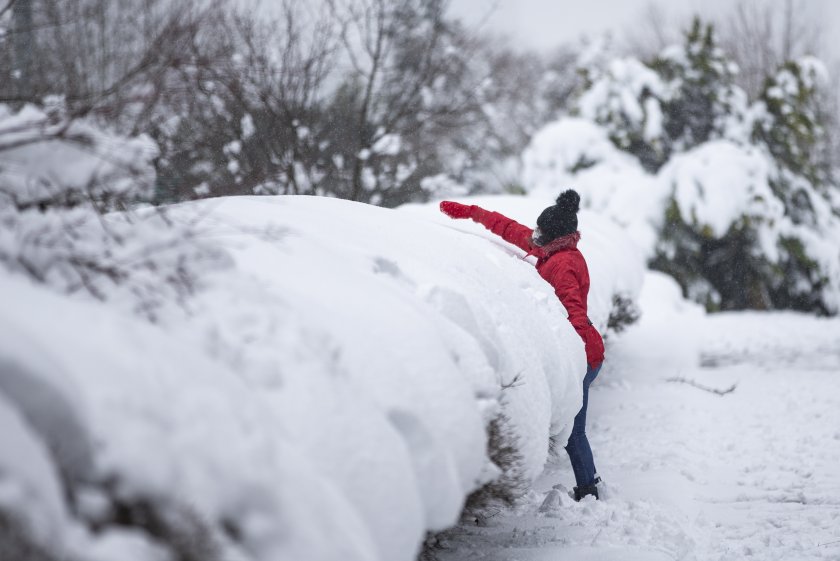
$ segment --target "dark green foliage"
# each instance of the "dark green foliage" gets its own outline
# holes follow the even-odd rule
[[[651,68],[657,72],[666,83],[678,85],[674,95],[663,101],[664,127],[670,143],[680,150],[687,150],[721,134],[721,119],[732,112],[734,76],[734,66],[717,45],[712,24],[703,24],[699,18],[695,18],[690,29],[686,34],[680,57],[660,57],[651,62]]]
[[[788,309],[829,314],[820,291],[828,282],[822,275],[818,264],[808,256],[801,241],[792,237],[781,237],[779,241],[780,260],[772,262],[758,250],[756,218],[742,217],[723,237],[717,238],[687,224],[682,219],[672,200],[655,258],[650,263],[651,268],[667,273],[676,279],[682,288],[685,296],[703,304],[708,311]]]
[[[808,256],[800,240],[792,237],[782,237],[779,242],[782,255],[781,261],[773,266],[774,283],[770,290],[771,297],[775,308],[790,309],[815,312],[821,315],[830,315],[830,311],[822,300],[821,290],[828,284],[828,280],[820,270],[818,263]]]
[[[750,220],[745,217],[737,223],[721,238],[716,238],[685,223],[676,209],[677,203],[673,202],[667,213],[667,224],[662,232],[656,255],[650,264],[652,269],[664,272],[675,278],[682,288],[684,295],[704,305],[708,311],[719,311],[745,309],[770,309],[775,307],[770,292],[772,278],[767,260],[755,251],[756,235]]]
[[[637,322],[641,315],[639,310],[632,298],[625,294],[613,294],[612,307],[608,320],[607,329],[612,332],[616,333],[620,333],[629,326]]]
[[[754,128],[754,138],[764,143],[777,161],[791,171],[806,178],[815,185],[827,183],[830,164],[821,158],[822,154],[817,148],[825,133],[820,125],[816,70],[814,66],[797,61],[786,61],[776,74],[767,78],[760,99],[764,104],[768,113],[767,117],[758,121]]]

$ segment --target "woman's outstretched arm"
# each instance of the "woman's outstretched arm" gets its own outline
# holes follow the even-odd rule
[[[509,243],[513,244],[527,252],[532,250],[533,246],[531,241],[533,230],[497,212],[488,211],[476,205],[464,205],[460,203],[449,201],[442,201],[440,205],[440,210],[449,217],[457,219],[464,219],[469,218],[483,226]]]

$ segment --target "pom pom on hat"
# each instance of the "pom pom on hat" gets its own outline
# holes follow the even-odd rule
[[[556,200],[556,205],[562,210],[566,212],[575,213],[579,211],[580,196],[575,190],[569,189],[559,195]]]

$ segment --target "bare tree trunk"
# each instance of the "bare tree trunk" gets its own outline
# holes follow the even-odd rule
[[[791,60],[792,56],[793,26],[793,5],[792,0],[785,0],[784,32],[783,39],[783,43],[782,62]]]
[[[13,76],[17,84],[17,94],[20,99],[28,99],[32,94],[32,57],[34,45],[34,27],[32,5],[32,0],[16,0],[12,7],[13,11],[14,45],[15,63]]]
[[[364,160],[361,156],[361,152],[365,147],[365,135],[376,83],[378,79],[383,56],[383,45],[385,37],[385,7],[381,1],[376,1],[374,9],[376,10],[375,27],[372,31],[375,35],[374,47],[366,46],[372,64],[366,80],[365,93],[359,113],[357,136],[357,151],[354,161],[351,200],[359,200],[363,189],[362,180],[362,170],[364,166]]]

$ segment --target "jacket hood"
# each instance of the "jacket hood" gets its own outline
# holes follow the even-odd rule
[[[579,230],[572,233],[555,239],[543,246],[536,246],[527,254],[536,256],[539,258],[547,258],[561,250],[568,249],[575,249],[581,237]]]

